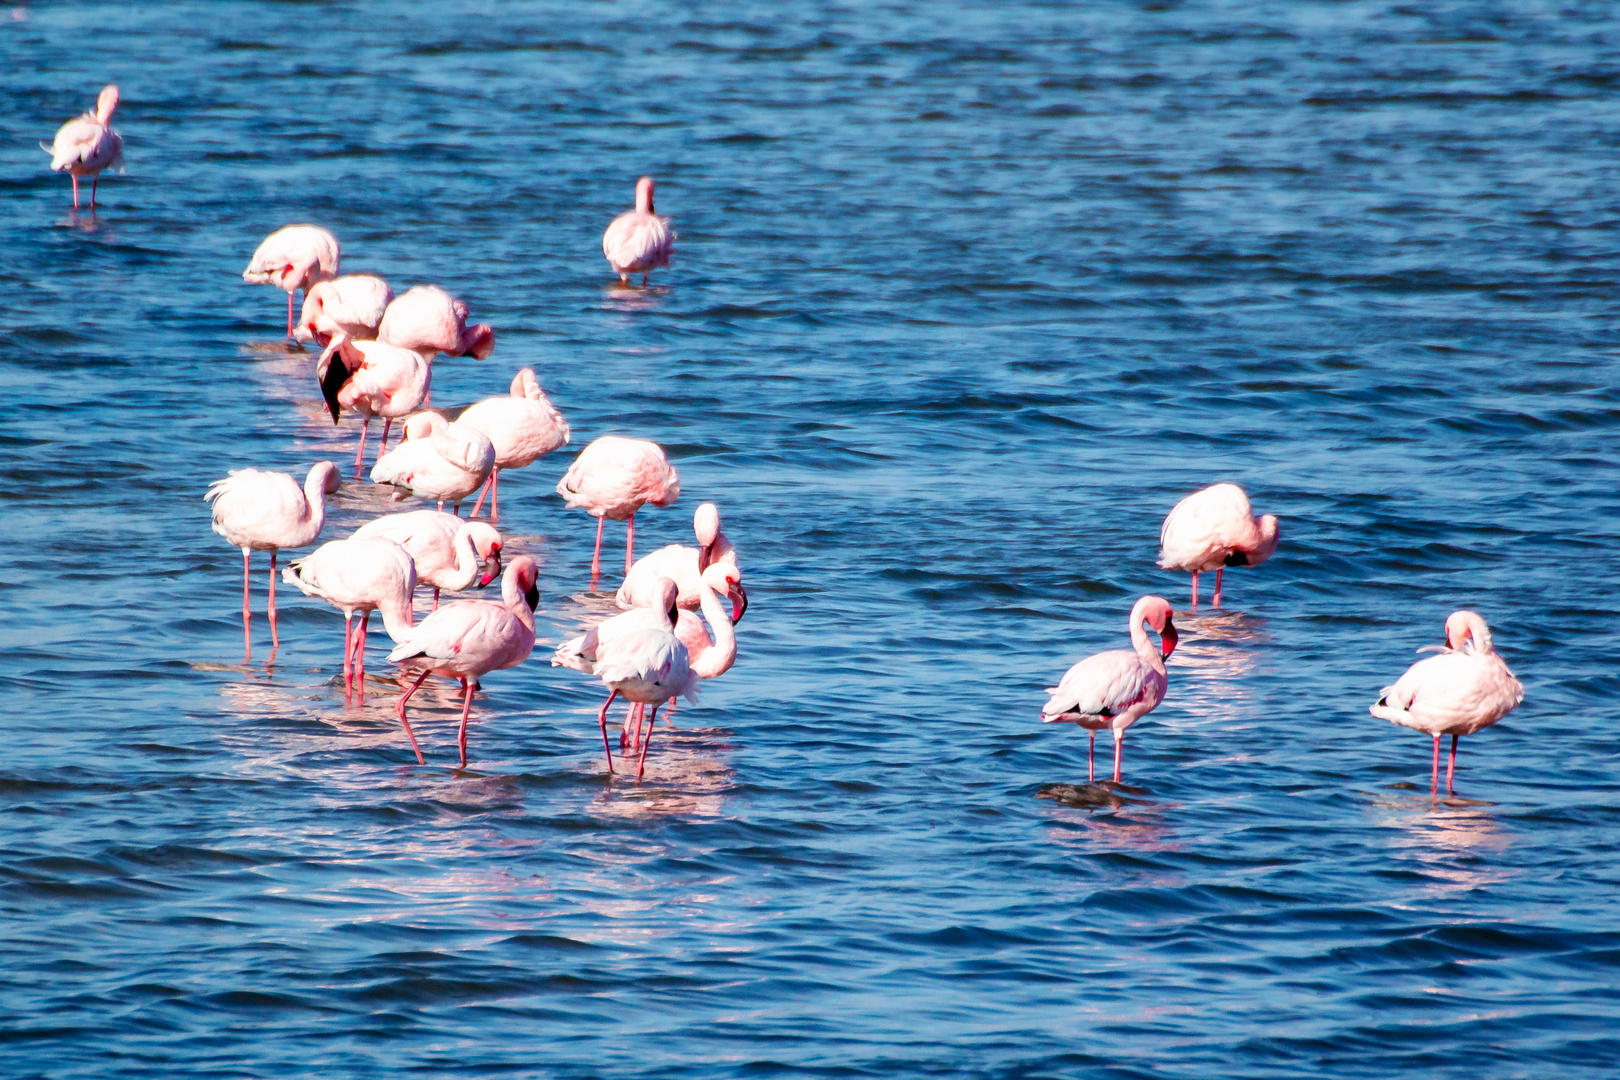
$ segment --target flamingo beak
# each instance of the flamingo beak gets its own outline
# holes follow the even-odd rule
[[[678,623],[679,609],[677,603],[672,603],[667,612],[671,627],[673,627]]]
[[[480,581],[480,587],[487,586],[500,575],[502,566],[499,548],[493,548],[483,564],[484,571]]]
[[[740,622],[746,612],[748,605],[747,595],[740,582],[732,586],[729,595],[733,603],[732,621],[734,625]]]
[[[340,356],[330,344],[317,364],[317,374],[322,394],[335,425],[339,422],[340,410],[338,394],[351,375]]]
[[[537,583],[532,583],[524,593],[525,600],[531,610],[536,609],[539,601],[539,595]]]
[[[713,548],[713,544],[704,544],[700,546],[698,554],[698,571],[700,575],[708,568],[712,560]]]
[[[1161,639],[1161,652],[1163,657],[1168,658],[1178,644],[1179,636],[1171,620],[1166,618],[1163,629],[1160,633]]]

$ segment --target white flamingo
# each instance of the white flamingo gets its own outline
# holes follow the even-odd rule
[[[714,503],[706,502],[698,506],[694,515],[694,530],[698,547],[675,544],[668,545],[641,558],[631,567],[616,595],[616,601],[621,608],[641,607],[647,598],[651,583],[661,576],[675,581],[679,589],[678,603],[681,608],[694,609],[699,606],[699,586],[701,575],[710,565],[723,563],[737,569],[737,554],[732,544],[722,531],[719,511]],[[741,617],[734,612],[733,620]]]
[[[344,614],[345,619],[344,672],[346,700],[352,692],[364,702],[364,655],[371,611],[379,611],[390,638],[401,642],[414,622],[411,599],[417,580],[413,559],[402,545],[385,538],[350,538],[326,542],[309,555],[293,562],[283,571],[283,580],[298,587],[304,594],[323,599]],[[357,614],[362,618],[357,628],[352,621]]]
[[[1213,607],[1221,607],[1221,579],[1225,566],[1257,566],[1273,555],[1279,539],[1279,521],[1273,514],[1255,518],[1247,495],[1236,485],[1222,482],[1183,498],[1171,511],[1161,527],[1161,568],[1192,572],[1192,611],[1197,609],[1199,572],[1216,571],[1216,582]]]
[[[600,437],[584,448],[555,488],[570,508],[581,508],[599,519],[592,565],[592,587],[600,574],[600,549],[606,519],[627,522],[626,573],[633,567],[634,515],[643,505],[668,506],[680,496],[679,477],[660,446],[653,442],[610,435]]]
[[[354,538],[380,537],[392,540],[402,545],[415,562],[418,583],[434,588],[433,608],[438,609],[440,589],[457,592],[487,585],[501,574],[502,536],[493,526],[485,522],[465,521],[452,514],[426,509],[378,517],[353,533]]]
[[[654,211],[654,179],[644,175],[637,181],[635,209],[618,215],[609,225],[603,236],[603,252],[614,272],[618,274],[622,284],[628,284],[631,274],[642,274],[645,288],[651,270],[667,266],[674,249],[675,234],[667,217],[657,215]]]
[[[83,176],[92,176],[92,210],[96,205],[96,192],[100,173],[121,160],[122,138],[109,127],[113,114],[119,102],[119,91],[115,85],[108,85],[100,93],[96,109],[66,122],[58,131],[51,147],[40,146],[52,155],[51,171],[68,171],[72,182],[74,210],[79,209],[79,179]]]
[[[379,458],[370,474],[373,483],[393,485],[397,490],[396,498],[403,498],[407,494],[437,500],[441,511],[445,501],[457,506],[484,483],[494,465],[495,455],[493,444],[482,433],[455,423],[448,423],[439,413],[423,412],[408,418],[405,423],[406,440]]]
[[[307,291],[315,283],[337,277],[340,271],[341,249],[335,236],[323,228],[308,223],[287,226],[271,234],[258,246],[243,273],[243,280],[251,284],[271,284],[288,293],[287,336],[294,341],[293,293],[301,288]]]

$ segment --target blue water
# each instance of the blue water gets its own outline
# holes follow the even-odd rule
[[[1174,2],[1007,6],[770,4],[338,5],[231,3],[24,5],[0,13],[0,282],[5,409],[0,560],[0,1042],[6,1077],[1438,1077],[1611,1075],[1620,1054],[1620,765],[1615,754],[1620,245],[1620,20],[1607,4]],[[654,741],[644,784],[605,778],[594,719],[599,688],[536,657],[483,680],[466,773],[454,766],[455,688],[423,690],[417,724],[430,764],[416,767],[380,682],[363,709],[343,707],[338,615],[283,588],[280,653],[241,665],[240,556],[208,529],[207,482],[244,465],[292,471],[352,454],[354,430],[325,420],[306,357],[279,352],[284,297],[238,276],[263,234],[308,219],[342,237],[346,269],[450,287],[499,333],[493,358],[438,363],[433,402],[452,407],[496,393],[529,364],[574,426],[574,446],[502,482],[508,545],[541,561],[540,636],[553,645],[608,605],[587,584],[593,523],[551,490],[575,448],[608,431],[657,439],[680,467],[681,502],[637,519],[642,548],[689,538],[692,507],[719,502],[751,589],[738,664]],[[1127,738],[1124,790],[1085,789],[1084,737],[1037,721],[1043,690],[1080,656],[1125,644],[1126,612],[1147,591],[1186,605],[1186,579],[1153,566],[1160,519],[1181,494],[1226,478],[1283,519],[1283,546],[1266,566],[1228,574],[1226,609],[1181,615],[1167,701]],[[1481,610],[1527,690],[1520,710],[1462,745],[1456,800],[1428,799],[1429,742],[1365,712],[1458,606]],[[71,214],[67,184],[35,146],[114,80],[128,172],[106,178],[99,212]],[[615,289],[598,238],[645,171],[680,233],[676,263],[646,294]],[[328,538],[386,508],[374,489],[343,488]]]

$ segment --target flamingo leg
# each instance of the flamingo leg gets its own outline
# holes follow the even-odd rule
[[[369,416],[363,419],[362,433],[355,461],[355,480],[360,480],[362,476],[363,456],[369,430]]]
[[[485,484],[480,490],[479,496],[471,513],[470,517],[475,518],[478,516],[484,500],[489,491],[496,471],[492,469],[491,476],[487,479]]]
[[[352,679],[351,659],[353,650],[353,633],[352,614],[345,613],[345,636],[343,666],[345,689],[345,701],[347,706],[351,695]]]
[[[363,707],[364,701],[364,660],[366,644],[369,631],[369,617],[369,611],[361,618],[356,646],[357,660],[354,676],[356,694],[359,702]]]
[[[432,610],[436,611],[439,606],[440,594],[440,590],[438,586],[435,586],[434,589]]]
[[[640,754],[638,760],[638,766],[637,779],[640,780],[644,774],[644,764],[647,751],[650,744],[650,737],[655,726],[658,704],[654,704],[645,738],[641,741]]]
[[[93,175],[92,191],[92,198],[90,206],[93,210],[97,204],[97,198],[96,193],[99,180],[99,174]]]
[[[406,704],[411,696],[416,692],[431,673],[431,671],[423,671],[415,683],[400,699],[397,709],[399,718],[409,738],[418,759],[419,764],[426,764],[406,715]]]
[[[650,273],[644,273],[643,278],[643,289],[647,288],[650,276]]]
[[[1224,571],[1224,567],[1218,567],[1216,570],[1215,589],[1212,604],[1213,607],[1218,609],[1221,605],[1221,599],[1222,577]]]
[[[77,211],[80,207],[78,185],[78,177],[70,173],[70,178],[72,182],[73,192],[73,208]]]
[[[673,730],[676,729],[671,717],[676,708],[678,698],[672,697],[666,702],[665,713],[666,726]]]
[[[1438,787],[1438,764],[1440,749],[1440,735],[1436,734],[1433,738],[1433,760],[1431,772],[1431,795],[1437,797]]]
[[[1453,781],[1456,754],[1459,736],[1453,733],[1448,763],[1447,776],[1447,782],[1448,794],[1454,794]]]
[[[634,512],[627,518],[627,540],[625,570],[627,576],[630,572],[633,564],[634,536]]]
[[[1194,571],[1191,576],[1191,606],[1190,610],[1196,611],[1198,606],[1198,572]]]
[[[251,662],[251,633],[250,629],[251,617],[249,598],[250,548],[243,547],[244,562],[243,583],[243,604],[242,611],[246,654],[244,663]]]
[[[1118,731],[1115,735],[1114,748],[1115,752],[1113,782],[1117,784],[1122,781],[1123,733]]]
[[[1088,732],[1089,737],[1088,748],[1088,783],[1094,782],[1094,767],[1095,729]]]
[[[591,571],[592,589],[594,590],[596,582],[600,575],[600,551],[605,521],[605,515],[599,518]]]
[[[388,438],[391,426],[391,418],[385,417],[385,425],[377,455],[378,461],[386,451]]]
[[[604,703],[599,715],[599,725],[605,754],[607,755],[608,768],[609,774],[613,772],[611,755],[606,732],[606,717],[608,708],[618,694],[618,690],[612,690],[609,697]]]
[[[464,689],[464,706],[461,718],[458,736],[458,744],[460,752],[460,767],[465,768],[467,764],[467,727],[473,693],[473,684],[467,679],[463,677],[462,682]]]
[[[498,482],[499,468],[497,467],[492,470],[492,492],[491,515],[491,524],[498,523]]]
[[[275,590],[277,549],[271,549],[270,558],[269,590],[268,605],[268,616],[272,633],[272,658],[279,645],[279,640],[275,607]]]
[[[632,725],[636,712],[637,706],[633,703],[627,703],[627,711],[621,727],[620,742],[621,752],[628,750],[633,751],[634,747],[631,741],[632,735]]]
[[[296,340],[293,336],[294,325],[293,304],[294,300],[293,293],[293,289],[288,289],[287,314],[287,336],[289,339]]]

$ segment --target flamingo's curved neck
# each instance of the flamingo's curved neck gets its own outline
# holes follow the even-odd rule
[[[465,527],[458,531],[453,542],[456,559],[458,590],[469,588],[476,582],[482,566],[470,531]]]
[[[536,627],[533,611],[529,607],[523,592],[519,587],[516,575],[510,573],[503,576],[502,585],[502,602],[532,633]]]
[[[700,578],[700,604],[702,612],[712,631],[713,644],[690,658],[690,667],[701,679],[713,678],[729,669],[736,657],[737,645],[732,621],[729,614],[708,582]]]
[[[1161,650],[1153,645],[1144,625],[1145,620],[1132,612],[1131,636],[1133,647],[1141,659],[1152,668],[1162,675],[1166,670]]]

